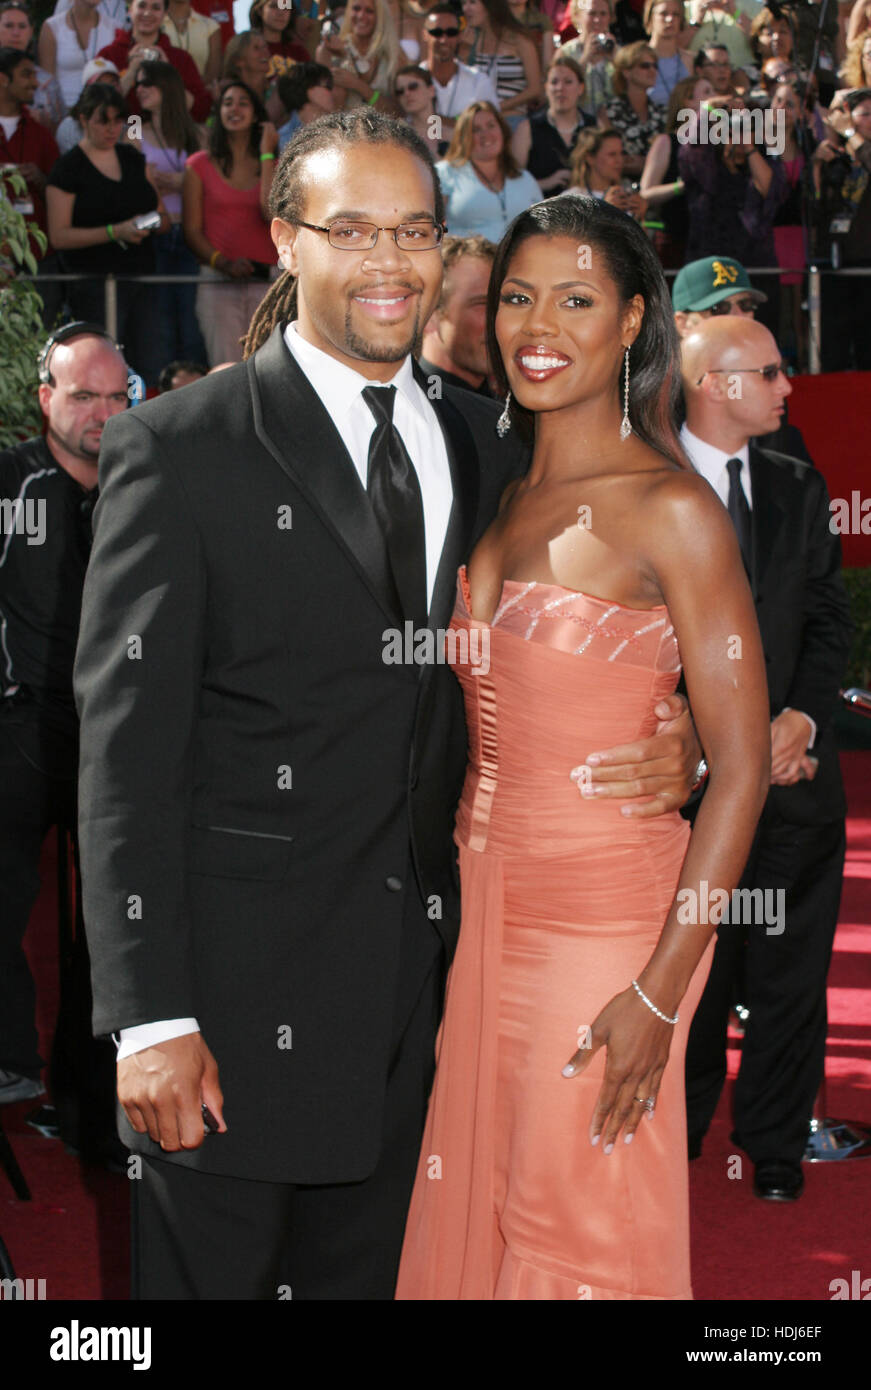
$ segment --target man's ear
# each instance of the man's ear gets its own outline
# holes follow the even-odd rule
[[[52,390],[53,388],[47,384],[41,383],[38,388],[38,400],[43,416],[48,419]]]
[[[708,372],[703,378],[699,389],[711,402],[721,403],[728,399],[727,385],[729,378],[727,374]]]
[[[679,337],[683,337],[687,331],[689,314],[685,311],[675,311],[674,317],[676,329]]]
[[[298,274],[297,244],[299,228],[277,217],[272,220],[270,227],[270,234],[278,252],[278,259],[282,269],[290,271],[294,275]]]

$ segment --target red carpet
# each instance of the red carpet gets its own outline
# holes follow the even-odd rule
[[[752,1165],[744,1158],[742,1175],[729,1177],[742,1157],[729,1142],[729,1082],[701,1157],[690,1166],[695,1295],[699,1300],[830,1300],[832,1279],[850,1279],[854,1269],[871,1276],[871,1242],[868,1215],[871,1205],[871,1160],[805,1165],[806,1189],[799,1203],[783,1205],[760,1202],[752,1194]],[[59,1142],[43,1139],[23,1123],[34,1102],[4,1107],[3,1121],[29,1182],[34,1201],[17,1202],[4,1176],[0,1174],[0,1231],[21,1278],[45,1278],[47,1300],[127,1298],[127,1180],[94,1167],[85,1167],[64,1152]],[[828,1114],[871,1124],[871,751],[842,754],[849,806],[847,867],[834,958],[829,980]],[[43,1056],[49,1055],[48,1038],[56,1004],[55,878],[53,853],[47,848],[43,866],[44,888],[29,935],[29,951],[39,982]],[[735,1075],[739,1053],[730,1051],[730,1075]]]

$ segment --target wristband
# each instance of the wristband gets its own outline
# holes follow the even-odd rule
[[[259,157],[261,162],[266,161],[274,160],[276,156],[275,157],[275,153],[271,153],[261,152]]]
[[[674,182],[673,187],[673,192],[675,195],[679,194],[682,190],[683,186],[682,181],[679,179]]]
[[[217,268],[216,263],[222,253],[216,250],[212,254],[209,261],[210,268],[215,269]]]
[[[113,242],[117,241],[115,234],[113,224],[107,224],[105,229],[107,233],[109,240]]]
[[[378,100],[381,94],[379,89],[374,89],[371,96],[368,100],[367,105],[374,106]]]

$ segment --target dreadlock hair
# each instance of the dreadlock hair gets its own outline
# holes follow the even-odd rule
[[[298,131],[286,146],[276,166],[269,202],[271,214],[291,224],[300,222],[305,216],[306,188],[305,166],[309,156],[331,149],[359,144],[399,146],[425,165],[432,177],[435,221],[444,223],[444,201],[434,164],[427,146],[409,125],[364,106],[351,111],[337,111],[318,118]],[[296,278],[288,271],[282,271],[254,312],[243,346],[243,358],[247,358],[266,342],[278,324],[289,322],[297,317],[297,299]]]
[[[631,426],[637,436],[671,462],[686,470],[689,466],[673,424],[680,387],[680,351],[672,303],[659,261],[647,236],[633,218],[599,198],[571,194],[537,203],[510,223],[498,248],[488,288],[486,340],[499,394],[506,396],[508,384],[495,330],[502,286],[518,247],[532,237],[571,238],[576,244],[592,247],[615,284],[620,305],[625,305],[637,294],[645,301],[641,328],[629,351],[631,390],[629,409]],[[509,411],[523,437],[530,440],[534,431],[534,415],[513,398]],[[620,401],[623,355],[615,362],[613,388],[615,401]]]

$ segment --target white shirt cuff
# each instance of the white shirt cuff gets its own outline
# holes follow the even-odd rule
[[[120,1035],[113,1037],[118,1045],[117,1062],[145,1048],[179,1037],[200,1031],[197,1020],[192,1017],[167,1020],[120,1029]]]
[[[814,746],[817,734],[817,726],[814,720],[803,711],[794,711],[801,714],[808,722],[810,726],[810,736],[808,741],[807,748],[810,749]],[[782,712],[787,712],[791,710],[791,707],[785,707]]]

